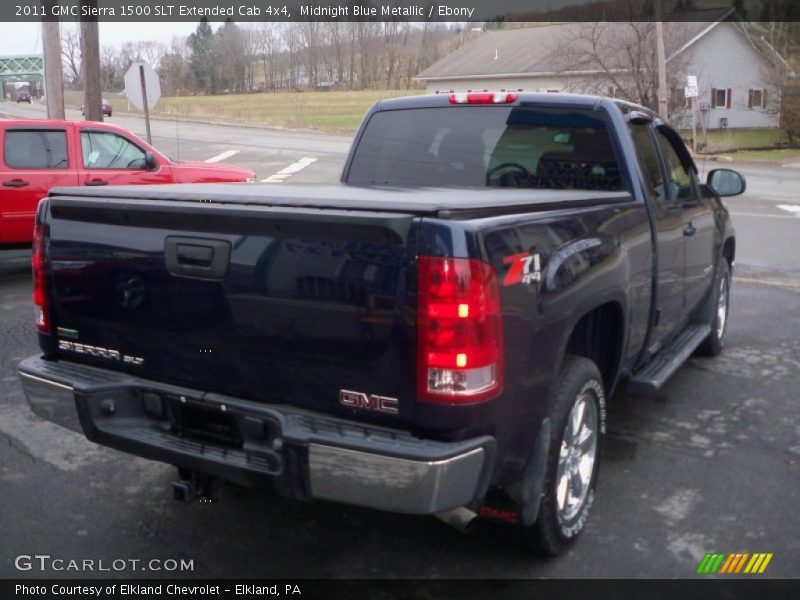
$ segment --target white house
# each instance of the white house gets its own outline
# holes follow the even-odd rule
[[[541,23],[519,28],[487,31],[418,74],[415,79],[425,82],[428,93],[442,93],[491,90],[554,92],[567,91],[617,96],[640,102],[654,104],[656,86],[654,23]],[[780,99],[776,73],[790,71],[785,61],[763,38],[745,30],[733,20],[734,9],[703,11],[702,20],[664,23],[668,81],[671,90],[670,117],[680,127],[691,127],[691,104],[684,97],[687,75],[698,77],[697,117],[709,128],[778,127]]]

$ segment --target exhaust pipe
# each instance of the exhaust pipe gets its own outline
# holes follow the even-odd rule
[[[440,520],[465,534],[470,532],[476,523],[478,514],[471,510],[465,507],[460,507],[437,513],[433,515]]]

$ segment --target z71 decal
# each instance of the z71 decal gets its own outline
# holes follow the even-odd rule
[[[524,284],[528,284],[541,281],[541,263],[539,254],[520,253],[511,256],[505,257],[503,263],[511,265],[503,281],[503,286],[509,286],[520,283]]]

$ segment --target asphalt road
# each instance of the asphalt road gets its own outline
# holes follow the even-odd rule
[[[219,503],[182,505],[171,499],[172,468],[92,445],[81,436],[35,418],[27,408],[16,374],[16,363],[37,351],[33,326],[26,252],[4,252],[0,258],[0,490],[0,577],[42,576],[40,572],[20,572],[13,567],[16,555],[40,553],[67,559],[193,559],[194,571],[181,573],[121,571],[122,576],[261,577],[550,577],[692,577],[705,552],[773,552],[766,577],[800,576],[800,484],[800,424],[797,419],[797,384],[800,372],[800,218],[784,207],[799,204],[800,168],[744,166],[751,188],[746,196],[729,201],[740,240],[727,350],[717,359],[692,358],[655,398],[618,394],[609,405],[609,435],[595,505],[582,539],[566,556],[547,561],[530,557],[511,531],[485,524],[466,536],[432,518],[395,515],[326,503],[308,504],[281,499],[266,492],[226,488]],[[292,182],[335,181],[349,139],[314,133],[181,124],[181,157],[202,159],[239,149],[231,161],[253,167],[265,178],[306,156],[319,158],[291,177]],[[171,124],[154,122],[155,144],[170,153]],[[106,576],[110,573],[47,572],[45,576]],[[133,128],[122,116],[111,120]]]

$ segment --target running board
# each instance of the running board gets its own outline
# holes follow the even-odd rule
[[[628,392],[643,394],[657,393],[664,384],[681,366],[707,337],[712,330],[709,324],[694,324],[689,326],[674,339],[669,345],[665,347],[640,371],[630,378],[626,388]]]

